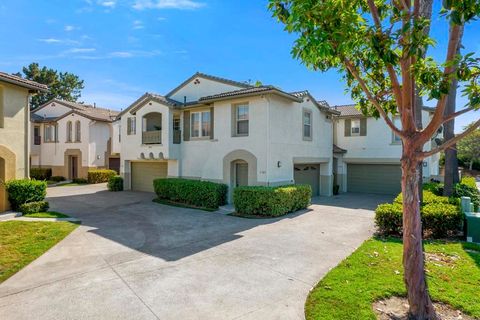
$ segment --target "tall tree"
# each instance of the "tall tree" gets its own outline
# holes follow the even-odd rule
[[[40,67],[38,63],[32,63],[26,67],[23,68],[21,73],[16,74],[29,80],[35,81],[42,84],[48,85],[49,89],[49,92],[36,95],[32,97],[32,108],[35,108],[55,98],[73,102],[77,102],[81,95],[81,91],[84,87],[84,81],[80,79],[77,75],[67,72],[59,72],[46,66]]]
[[[473,168],[473,163],[476,161],[480,161],[480,129],[476,129],[472,134],[468,136],[464,139],[460,140],[458,144],[457,143],[458,149],[458,155],[464,159],[469,160],[469,169],[472,170]],[[466,129],[473,125],[473,123],[466,127]]]
[[[429,294],[425,274],[419,196],[419,166],[425,158],[444,150],[475,130],[480,124],[480,119],[459,135],[427,151],[422,150],[442,124],[462,114],[480,107],[480,60],[472,54],[462,56],[457,54],[462,26],[475,20],[480,14],[480,2],[476,0],[445,0],[440,14],[451,26],[448,36],[446,59],[443,63],[438,63],[430,56],[423,57],[426,48],[435,42],[425,31],[431,22],[420,15],[420,0],[348,0],[270,0],[269,7],[273,13],[285,26],[286,31],[298,35],[291,53],[308,67],[322,71],[335,68],[342,74],[352,96],[363,113],[382,118],[390,128],[402,141],[401,165],[402,169],[403,218],[403,255],[404,277],[409,304],[409,317],[413,319],[437,319]],[[464,92],[469,102],[464,109],[445,117],[444,112],[451,83],[453,79],[466,83]],[[416,100],[415,87],[421,88],[420,94],[436,101],[436,109],[430,122],[423,128],[418,128],[415,119]],[[398,114],[401,121],[401,128],[396,127],[391,118]]]

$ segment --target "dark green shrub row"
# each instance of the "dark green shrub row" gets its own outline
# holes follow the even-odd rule
[[[49,207],[49,203],[46,201],[35,201],[37,202],[33,202],[25,203],[20,205],[19,210],[23,215],[36,213],[48,211]]]
[[[427,183],[423,184],[423,190],[425,191],[429,191],[438,196],[442,196],[444,191],[444,185],[440,183],[430,182],[431,183]]]
[[[83,178],[76,178],[72,179],[73,184],[74,183],[81,184],[86,184],[88,183],[87,179]]]
[[[88,171],[88,183],[94,184],[97,183],[101,183],[108,182],[110,178],[118,174],[114,170],[104,169],[98,169],[96,170],[92,170]]]
[[[477,188],[476,181],[477,180],[473,177],[463,177],[461,180],[461,184],[467,185],[468,186],[472,188]]]
[[[117,175],[110,178],[108,182],[108,190],[113,191],[123,191],[124,185],[123,179],[122,177]]]
[[[21,205],[26,203],[39,201],[43,201],[46,195],[47,182],[43,181],[34,180],[26,179],[22,179],[20,180],[11,180],[6,183],[6,189],[8,193],[8,198],[13,210],[18,210]]]
[[[433,203],[443,203],[448,204],[454,202],[454,200],[447,197],[435,195],[433,192],[424,189],[423,194],[423,205]],[[401,192],[394,200],[394,203],[402,204],[403,202],[403,197]]]
[[[471,187],[471,186],[465,184],[459,183],[454,186],[454,191],[453,196],[458,198],[465,197],[470,197],[471,201],[473,204],[475,208],[475,210],[479,210],[480,206],[480,193],[476,186],[475,187]]]
[[[57,182],[61,182],[66,180],[66,178],[62,176],[53,176],[49,179],[52,181]]]
[[[375,211],[375,223],[378,229],[379,233],[386,235],[401,235],[403,227],[403,206],[395,201],[393,204],[387,203],[378,205]]]
[[[159,198],[171,201],[204,208],[216,209],[220,206],[225,204],[227,195],[228,185],[204,181],[183,179],[177,178],[173,178],[171,179],[155,179],[153,183],[155,192]]]
[[[236,212],[240,214],[249,215],[274,216],[279,216],[308,207],[310,203],[312,194],[312,190],[310,185],[288,185],[290,186],[274,187],[248,186],[235,188],[233,196],[234,204]]]
[[[52,169],[50,168],[31,168],[30,171],[30,177],[31,179],[40,180],[50,180],[50,179],[52,175]]]

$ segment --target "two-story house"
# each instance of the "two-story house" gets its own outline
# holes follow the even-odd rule
[[[331,195],[333,182],[332,163],[332,150],[333,132],[332,115],[339,114],[324,102],[318,102],[306,91],[289,93],[272,86],[254,86],[200,73],[196,73],[164,96],[146,93],[121,113],[121,172],[125,179],[125,188],[142,191],[153,191],[153,179],[161,177],[179,177],[226,183],[232,191],[234,186],[251,185],[272,186],[295,183],[307,183],[312,186],[314,195]]]
[[[29,118],[30,96],[39,92],[45,92],[48,90],[47,86],[31,81],[26,80],[6,73],[0,72],[0,213],[9,209],[8,198],[5,188],[4,182],[12,179],[20,179],[29,177]]]
[[[51,168],[53,176],[62,176],[68,179],[81,178],[86,178],[89,169],[104,168],[110,168],[118,170],[119,160],[119,147],[115,145],[118,141],[118,136],[112,123],[119,112],[93,106],[54,99],[31,111],[32,140],[30,161],[32,167]]]
[[[341,114],[334,117],[334,154],[333,167],[335,184],[339,185],[341,191],[386,194],[398,194],[401,190],[401,172],[400,161],[402,150],[400,138],[392,132],[383,119],[376,119],[372,117],[365,117],[353,104],[334,107]],[[439,154],[426,158],[423,164],[423,175],[424,181],[431,179],[442,179],[439,175]],[[434,109],[423,107],[422,118],[424,127],[429,123]],[[429,150],[435,142],[431,141],[424,146],[425,150]],[[394,123],[400,128],[400,118],[394,118]]]

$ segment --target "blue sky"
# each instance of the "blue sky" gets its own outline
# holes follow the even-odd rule
[[[146,91],[164,94],[197,71],[242,81],[261,81],[265,84],[272,84],[289,91],[308,89],[316,98],[326,100],[332,105],[351,102],[339,75],[334,71],[323,73],[309,71],[291,56],[290,52],[295,36],[287,34],[266,9],[267,1],[249,0],[239,1],[201,0],[49,0],[44,1],[8,0],[0,2],[0,70],[7,72],[16,72],[33,61],[63,71],[75,73],[86,81],[81,101],[115,109],[125,108]],[[433,24],[433,35],[439,38],[439,43],[432,52],[438,59],[443,59],[448,27],[438,18]],[[468,27],[465,35],[466,51],[478,51],[480,47],[478,32],[473,32],[474,27]],[[466,115],[457,121],[457,130],[477,117],[478,113]]]

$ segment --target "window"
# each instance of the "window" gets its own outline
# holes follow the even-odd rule
[[[354,136],[359,136],[360,134],[360,120],[358,119],[356,119],[351,121],[351,135]]]
[[[58,129],[57,125],[53,124],[46,124],[44,130],[44,141],[47,142],[57,142],[58,133]]]
[[[180,118],[174,118],[173,121],[173,130],[178,131],[180,130]]]
[[[131,117],[127,118],[127,135],[135,135],[136,133],[136,117]]]
[[[77,120],[75,124],[75,141],[77,142],[81,142],[81,125],[80,121]]]
[[[67,138],[67,142],[72,142],[72,123],[73,122],[69,121],[67,123],[67,135],[66,133]]]
[[[41,143],[40,130],[40,126],[34,126],[34,145],[40,145]]]
[[[312,138],[312,115],[311,111],[307,110],[304,110],[303,113],[303,138],[307,140],[311,140]]]
[[[191,138],[209,137],[211,132],[211,120],[210,111],[204,111],[202,112],[193,112],[191,115]]]
[[[392,143],[395,144],[400,144],[401,142],[401,137],[392,132],[393,137],[392,139]],[[401,121],[400,118],[394,118],[393,121],[396,127],[400,129],[402,129]]]
[[[248,135],[249,133],[249,108],[248,104],[243,104],[241,105],[236,105],[235,110],[235,134],[241,136]]]

